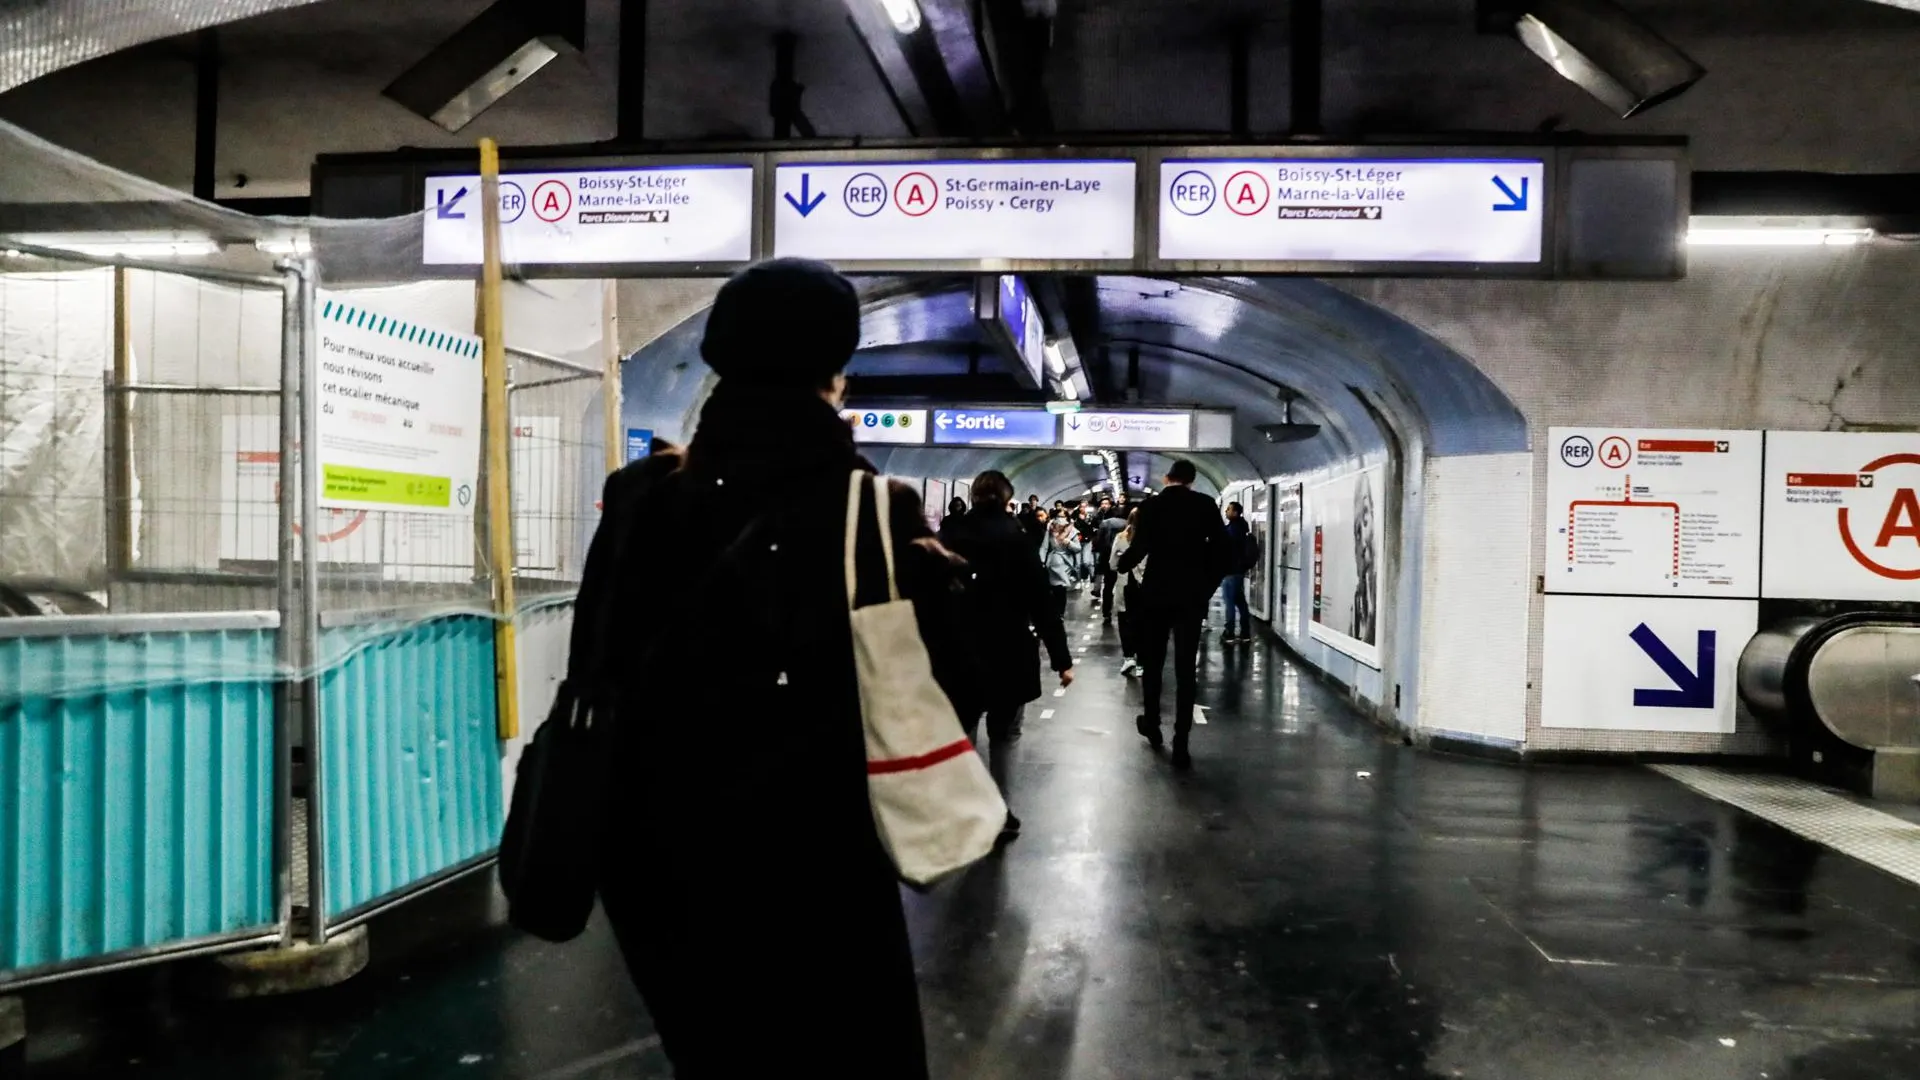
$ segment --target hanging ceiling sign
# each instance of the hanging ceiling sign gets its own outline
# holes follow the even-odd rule
[[[983,406],[970,408],[936,409],[932,411],[932,440],[935,445],[1019,447],[1051,447],[1055,445],[1057,423],[1055,415],[1042,409]]]
[[[1135,255],[1136,164],[1132,159],[990,160],[841,160],[780,163],[774,169],[772,220],[774,255],[818,258],[844,264],[881,263],[907,267],[953,265],[1006,267],[1023,263],[1097,262],[1129,263]]]
[[[1536,266],[1543,262],[1548,185],[1544,158],[1515,156],[1478,158],[1298,157],[1264,159],[1172,158],[1160,162],[1157,252],[1161,260],[1174,263],[1255,263],[1351,265],[1496,264]]]
[[[750,164],[713,164],[557,172],[504,173],[500,179],[502,261],[511,264],[726,264],[750,262],[754,252],[754,167]],[[426,181],[422,260],[429,265],[478,265],[482,260],[481,180],[477,175],[431,177]]]
[[[1062,423],[1062,446],[1074,448],[1130,449],[1182,451],[1193,449],[1193,414],[1188,412],[1128,411],[1124,412],[1083,412],[1067,414]]]

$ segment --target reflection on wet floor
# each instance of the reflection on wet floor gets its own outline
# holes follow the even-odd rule
[[[1920,1075],[1920,892],[1654,774],[1630,767],[1524,769],[1417,753],[1380,734],[1274,647],[1209,645],[1203,671],[1208,723],[1194,734],[1195,773],[1177,777],[1131,731],[1138,684],[1120,677],[1111,630],[1086,621],[1081,683],[1032,707],[1012,775],[1025,837],[960,881],[906,901],[917,946],[933,1074],[944,1080],[1391,1078],[1878,1080]],[[668,1077],[668,1069],[602,926],[569,947],[546,946],[504,930],[484,880],[415,903],[375,926],[373,969],[347,986],[288,1000],[200,1003],[169,968],[53,988],[32,997],[31,1077],[328,1078],[522,1077],[549,1080]],[[795,1046],[793,1074],[835,1076],[832,1062]],[[780,883],[768,883],[768,918],[777,918]],[[743,1003],[752,998],[752,972],[741,972]]]

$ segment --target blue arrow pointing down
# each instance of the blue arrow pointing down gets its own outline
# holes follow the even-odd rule
[[[1530,178],[1522,177],[1518,193],[1498,175],[1492,177],[1492,182],[1509,201],[1505,204],[1493,204],[1492,211],[1525,211],[1529,208]]]
[[[456,209],[468,193],[468,189],[463,186],[449,199],[444,189],[436,190],[436,217],[443,220],[464,219],[466,215]]]
[[[1643,622],[1629,636],[1674,683],[1677,689],[1634,689],[1635,707],[1713,708],[1715,701],[1715,683],[1716,631],[1704,630],[1698,632],[1696,665],[1692,670]]]
[[[826,199],[826,192],[810,193],[810,173],[803,173],[801,190],[798,199],[791,193],[784,193],[783,197],[804,219]]]

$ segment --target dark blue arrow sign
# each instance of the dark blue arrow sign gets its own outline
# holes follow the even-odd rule
[[[443,220],[458,219],[465,219],[465,213],[456,209],[468,193],[468,189],[463,186],[449,198],[443,188],[436,191],[436,217]]]
[[[1698,632],[1696,666],[1691,669],[1643,622],[1629,636],[1674,683],[1677,689],[1634,689],[1635,707],[1655,707],[1712,709],[1715,703],[1715,681],[1716,631],[1704,630]]]
[[[810,193],[810,173],[803,173],[801,190],[798,199],[791,193],[784,193],[783,197],[804,219],[826,199],[826,192]]]
[[[1498,176],[1494,176],[1491,181],[1509,201],[1505,204],[1493,204],[1492,211],[1525,211],[1529,209],[1530,178],[1522,177],[1518,193],[1506,182]]]
[[[1069,417],[1068,422],[1068,426],[1073,430],[1079,430],[1080,426],[1079,418],[1075,417]]]

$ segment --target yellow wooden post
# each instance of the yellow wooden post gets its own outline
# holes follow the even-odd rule
[[[606,470],[611,473],[624,466],[624,443],[621,420],[621,348],[618,335],[617,281],[609,279],[604,282],[602,327],[604,364],[603,385],[603,408]]]
[[[486,507],[496,629],[497,734],[504,740],[519,734],[517,654],[514,620],[516,603],[514,583],[515,564],[510,483],[510,418],[502,305],[502,275],[498,148],[493,139],[480,139],[483,228],[483,265],[479,297],[484,360],[487,475]]]

